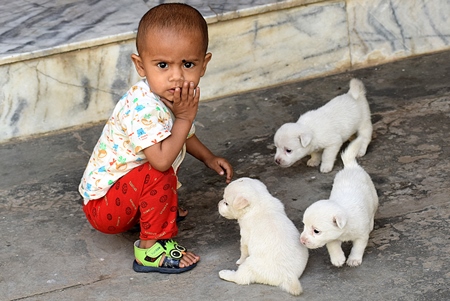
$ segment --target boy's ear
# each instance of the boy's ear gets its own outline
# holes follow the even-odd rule
[[[200,76],[202,77],[205,74],[207,65],[211,59],[212,57],[212,53],[208,52],[209,53],[206,53],[203,65],[203,69]]]
[[[132,54],[131,57],[132,60],[135,66],[136,70],[141,77],[145,77],[145,70],[144,65],[140,56],[136,54]]]

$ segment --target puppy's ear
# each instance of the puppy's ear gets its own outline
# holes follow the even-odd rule
[[[344,215],[338,214],[333,217],[333,221],[334,225],[341,229],[346,226],[347,219]]]
[[[312,137],[311,133],[303,133],[301,134],[300,134],[299,138],[302,146],[304,147],[308,146],[312,139]]]
[[[234,207],[238,210],[240,210],[248,206],[249,204],[249,202],[244,196],[238,195],[234,201],[233,203]]]

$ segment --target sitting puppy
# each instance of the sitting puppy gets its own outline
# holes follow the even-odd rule
[[[359,266],[362,262],[363,254],[368,242],[369,234],[373,229],[374,223],[374,216],[378,206],[378,199],[376,191],[370,177],[358,163],[355,158],[360,149],[360,144],[356,140],[351,142],[346,151],[341,155],[344,165],[344,169],[338,172],[335,177],[329,200],[321,200],[314,203],[307,208],[303,217],[304,229],[301,235],[301,242],[308,248],[313,249],[321,247],[326,244],[332,264],[338,267],[342,266],[346,262],[350,266]],[[353,245],[347,261],[341,247],[341,242],[352,241]]]
[[[235,271],[222,269],[219,273],[220,278],[240,284],[260,283],[277,286],[293,295],[299,295],[303,291],[299,279],[305,268],[308,258],[308,249],[300,243],[300,234],[294,224],[286,215],[283,204],[269,193],[266,186],[258,180],[247,178],[241,178],[229,184],[224,191],[224,199],[218,203],[219,214],[228,219],[237,219],[240,226],[241,242],[241,255],[237,263],[240,267]]]
[[[275,162],[282,167],[288,167],[307,155],[311,155],[311,157],[307,162],[307,166],[317,166],[321,163],[320,168],[320,172],[327,173],[333,169],[335,159],[343,143],[347,141],[353,135],[357,132],[357,139],[362,140],[361,147],[358,152],[358,156],[363,156],[372,137],[372,126],[369,106],[365,96],[366,92],[363,83],[357,79],[351,79],[349,92],[336,97],[323,106],[315,110],[309,111],[302,115],[296,123],[287,123],[281,126],[277,131],[274,137],[274,142],[276,147]]]

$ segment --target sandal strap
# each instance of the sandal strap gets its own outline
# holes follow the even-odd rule
[[[166,256],[164,259],[162,264],[161,267],[172,268],[179,268],[180,260],[181,259],[173,259],[169,257]]]
[[[145,253],[146,257],[157,258],[161,256],[166,251],[165,249],[160,243],[156,242],[153,246],[148,249],[145,249]]]
[[[159,240],[156,242],[162,245],[162,246],[165,250],[166,256],[170,257],[174,259],[179,259],[184,255],[187,250],[186,248],[180,245],[175,241],[173,239],[170,239],[166,240]]]
[[[165,253],[165,257],[163,261],[162,266],[167,267],[179,268],[180,260],[187,250],[182,246],[172,239],[167,240],[157,240],[153,246],[147,249],[143,249],[139,248],[140,240],[137,240],[134,244],[134,249],[135,257],[145,266],[149,266],[158,267],[159,265],[161,256]]]
[[[139,247],[140,243],[140,240],[137,240],[134,244],[134,251],[135,257],[142,265],[147,266],[158,267],[159,265],[160,257],[165,253],[165,249],[158,243],[156,243],[151,247],[147,249],[143,249]]]

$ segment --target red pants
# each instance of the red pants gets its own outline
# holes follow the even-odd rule
[[[141,228],[140,239],[144,240],[155,239],[167,239],[176,236],[178,229],[176,222],[178,207],[178,198],[176,189],[177,185],[177,177],[172,168],[164,172],[153,169],[149,162],[133,169],[117,181],[109,190],[105,196],[99,199],[89,201],[83,208],[87,218],[91,225],[96,229],[104,233],[111,234],[117,234],[127,231],[139,222]]]

